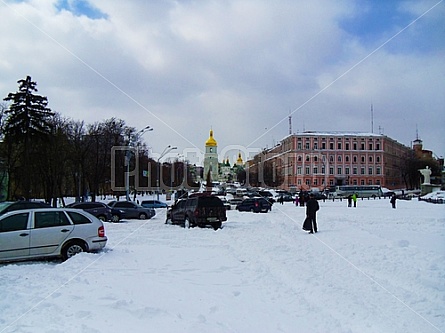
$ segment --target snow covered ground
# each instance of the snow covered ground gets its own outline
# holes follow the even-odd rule
[[[276,204],[268,214],[241,213],[228,210],[228,219],[222,230],[193,228],[189,230],[164,224],[165,210],[159,209],[155,218],[147,221],[131,220],[116,224],[104,223],[109,241],[104,252],[96,254],[83,253],[65,262],[55,261],[28,262],[0,265],[0,332],[157,332],[361,332],[443,332],[445,328],[445,205],[436,205],[424,202],[397,200],[397,209],[392,209],[388,199],[358,201],[358,208],[348,208],[346,201],[320,202],[319,233],[310,235],[301,230],[305,210],[290,203]]]

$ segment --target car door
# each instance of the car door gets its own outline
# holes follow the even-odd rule
[[[74,227],[69,220],[63,211],[52,210],[37,210],[33,212],[33,228],[31,228],[30,249],[30,255],[40,255],[57,254],[55,252],[58,248],[70,234],[73,231]]]
[[[121,202],[117,202],[114,206],[114,208],[116,208],[124,210],[126,219],[127,218],[131,218],[130,219],[139,217],[139,213],[136,208],[136,207],[133,203],[124,201]]]
[[[0,260],[11,260],[21,258],[26,258],[29,254],[30,239],[29,220],[30,212],[18,212],[2,217],[0,220]]]
[[[177,222],[183,222],[185,217],[185,206],[186,200],[179,200],[177,203],[172,206],[171,211],[171,220]]]

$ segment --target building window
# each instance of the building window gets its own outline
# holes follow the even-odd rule
[[[308,178],[306,181],[306,185],[309,186],[310,186],[310,181]]]
[[[373,150],[373,144],[371,143],[369,143],[369,150]]]
[[[365,163],[365,156],[361,156],[361,162],[364,163]]]
[[[314,179],[314,183],[313,184],[314,186],[318,186],[318,180],[316,179]]]
[[[332,141],[329,145],[330,149],[329,147],[330,150],[334,150],[334,144]]]
[[[313,157],[314,162],[317,162],[318,161],[318,157],[316,156]]]
[[[313,169],[313,173],[316,174],[318,174],[318,167],[314,167]]]
[[[376,158],[376,162],[379,163],[380,163],[380,156],[377,156]]]
[[[312,149],[317,150],[318,148],[318,143],[316,142],[314,142],[314,148]]]
[[[342,156],[340,155],[338,155],[337,160],[338,158],[338,162],[342,162]]]
[[[376,150],[380,150],[380,143],[376,143]]]
[[[299,163],[300,162],[302,161],[302,157],[300,154],[297,159]]]
[[[342,167],[338,167],[337,172],[338,175],[341,175],[342,173]]]
[[[306,157],[306,162],[309,162],[310,161],[310,157],[308,154]]]
[[[357,150],[357,142],[354,142],[353,145],[353,150]]]
[[[354,167],[353,170],[353,174],[355,175],[359,174],[358,173],[357,167]]]
[[[322,166],[321,173],[324,174],[325,174],[325,166]]]
[[[342,144],[343,143],[339,142],[337,144],[337,149],[340,150],[342,149]]]
[[[378,167],[376,169],[376,174],[379,175],[381,174],[381,169],[382,168]]]
[[[357,156],[353,156],[353,162],[356,163],[357,163]]]
[[[373,169],[374,168],[370,167],[368,169],[368,174],[371,175],[373,174]]]
[[[348,143],[345,144],[345,149],[348,150],[350,150],[350,144]]]
[[[361,175],[365,175],[365,167],[361,167]]]
[[[322,143],[321,149],[324,150],[326,149],[326,144],[327,143],[323,142]]]
[[[300,150],[302,149],[302,144],[303,143],[299,142],[297,144],[297,149]]]
[[[373,157],[371,156],[369,156],[369,162],[372,163],[373,161]]]
[[[357,180],[355,178],[353,181],[353,185],[357,185]]]
[[[297,182],[298,185],[301,185],[302,184],[301,179],[298,179]]]
[[[345,169],[345,174],[348,175],[350,174],[350,169],[351,168],[347,167]]]
[[[331,167],[329,169],[329,174],[332,175],[334,174],[334,169],[335,168]]]
[[[310,144],[311,143],[307,142],[305,144],[305,149],[308,150],[310,149]]]
[[[349,162],[350,161],[350,157],[349,156],[345,156],[345,162]]]
[[[361,150],[365,150],[365,143],[361,143]]]
[[[365,185],[365,181],[363,180],[361,180],[360,185],[363,185],[361,186]]]
[[[303,167],[299,166],[297,168],[297,174],[301,175],[302,173],[302,168]]]
[[[306,175],[309,175],[310,173],[310,168],[308,167],[306,167],[305,170]]]
[[[332,154],[329,158],[330,162],[333,163],[334,161],[334,157]]]

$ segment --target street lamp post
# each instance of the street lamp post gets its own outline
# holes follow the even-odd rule
[[[126,152],[126,180],[125,184],[126,192],[126,201],[130,201],[129,185],[130,179],[130,158],[131,160],[130,147],[133,145],[131,144],[138,141],[138,140],[145,132],[149,131],[153,131],[154,130],[150,126],[146,126],[135,134],[132,138],[129,134],[128,148]]]
[[[160,162],[161,158],[171,151],[177,149],[177,147],[169,145],[163,150],[163,151],[160,155],[157,161],[158,172],[157,173],[157,200],[159,200],[160,182],[160,175],[161,169]]]

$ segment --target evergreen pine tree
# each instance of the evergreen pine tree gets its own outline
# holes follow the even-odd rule
[[[29,199],[31,190],[31,163],[30,158],[33,146],[37,144],[51,133],[50,119],[54,115],[47,106],[48,102],[47,97],[34,94],[38,91],[36,87],[37,83],[32,81],[31,77],[27,75],[26,79],[18,80],[19,90],[14,93],[9,93],[4,100],[12,102],[9,107],[5,112],[4,135],[5,141],[22,148],[23,152],[22,159],[20,162],[23,179],[23,194],[26,199]]]

